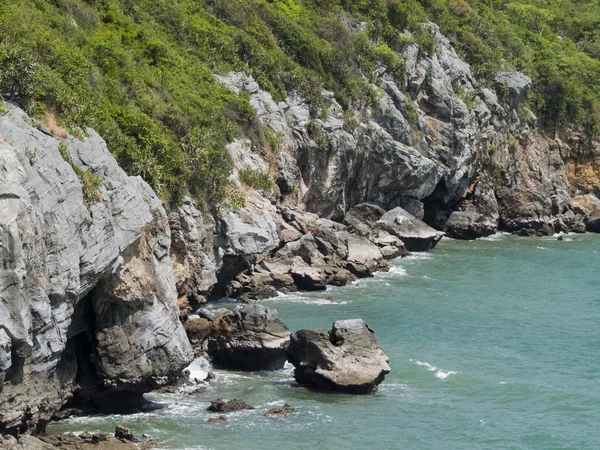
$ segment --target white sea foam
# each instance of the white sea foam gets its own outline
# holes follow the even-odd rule
[[[428,368],[426,369],[432,372],[435,372],[435,377],[441,380],[447,379],[450,375],[454,375],[458,373],[459,372],[453,371],[446,371],[442,370],[437,367],[426,362],[411,359],[410,361],[419,366],[422,366]]]
[[[478,238],[477,240],[488,241],[499,241],[503,239],[506,236],[510,235],[510,233],[504,232],[499,232],[497,233],[489,236],[483,237]]]
[[[191,364],[184,370],[189,370],[189,376],[190,380],[194,380],[201,381],[205,380],[208,376],[208,372],[212,370],[210,363],[205,357],[200,357],[193,360]]]
[[[424,252],[415,252],[417,253],[412,253],[402,258],[401,261],[411,261],[428,260],[433,259],[433,257],[430,253]]]
[[[406,270],[402,267],[394,266],[390,267],[390,268],[388,273],[402,276],[407,274]]]
[[[305,296],[300,293],[291,293],[289,294],[279,293],[278,297],[271,298],[269,301],[310,304],[311,305],[344,305],[348,303],[347,301],[342,301],[334,300],[333,302],[326,298],[322,298],[312,297]]]
[[[458,373],[454,371],[449,371],[445,372],[445,371],[440,370],[435,373],[436,378],[441,379],[446,379],[448,376],[453,375]]]

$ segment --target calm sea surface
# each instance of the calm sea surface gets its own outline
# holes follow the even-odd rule
[[[195,397],[171,394],[152,395],[148,398],[166,404],[163,410],[126,416],[103,416],[71,419],[49,427],[49,432],[113,431],[116,423],[131,427],[135,434],[148,433],[166,449],[263,449],[276,448],[339,449],[600,449],[600,235],[571,235],[564,241],[498,235],[472,242],[443,240],[434,251],[392,262],[392,270],[344,288],[331,288],[324,292],[282,296],[262,303],[275,308],[291,330],[318,327],[329,329],[334,319],[363,318],[374,330],[381,347],[388,356],[392,370],[375,396],[353,396],[312,392],[294,383],[292,367],[273,373],[235,373],[220,371],[206,393]],[[243,398],[257,409],[231,414],[227,424],[207,423],[209,401],[216,398]],[[298,409],[287,420],[263,417],[268,409],[286,402]],[[332,295],[338,303],[333,304],[325,299]]]

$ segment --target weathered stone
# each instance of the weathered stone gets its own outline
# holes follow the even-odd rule
[[[266,417],[280,417],[284,418],[288,416],[296,410],[296,408],[295,408],[290,405],[286,403],[281,407],[276,407],[272,408],[266,413],[265,414]]]
[[[401,208],[397,207],[383,215],[376,225],[380,228],[401,239],[409,251],[426,251],[434,248],[441,238],[443,237],[444,233],[435,230],[413,216]]]
[[[121,425],[117,425],[115,429],[115,433],[114,434],[117,439],[128,441],[134,441],[134,436],[131,430],[131,429],[128,428]]]
[[[591,214],[588,220],[587,225],[587,229],[589,232],[600,233],[600,210],[598,210]]]
[[[317,290],[326,290],[326,278],[323,270],[313,267],[294,267],[289,271],[296,285],[299,289],[312,291]]]
[[[497,223],[493,222],[485,216],[476,212],[454,211],[446,223],[446,233],[451,237],[458,239],[463,239],[468,240],[491,235],[497,232],[498,228]]]
[[[364,321],[358,319],[337,321],[333,325],[332,330],[326,332],[322,329],[311,329],[298,331],[292,334],[288,350],[288,358],[295,367],[294,375],[297,382],[309,385],[318,389],[337,391],[356,394],[369,394],[377,391],[377,387],[390,371],[388,359],[377,344],[373,332]]]
[[[207,339],[207,350],[215,366],[234,370],[276,370],[282,368],[286,360],[285,347],[289,339],[289,329],[277,316],[276,310],[259,305],[238,307],[235,312],[225,313],[216,318],[212,324],[210,334]]]
[[[494,80],[496,84],[496,88],[501,95],[504,96],[509,103],[511,107],[515,108],[520,103],[521,103],[532,84],[531,78],[519,72],[502,72],[497,74]]]
[[[362,203],[357,205],[349,210],[344,217],[344,224],[350,227],[350,231],[360,236],[370,236],[374,231],[377,223],[386,212],[384,209],[376,205],[367,203]]]
[[[216,399],[218,400],[211,401],[211,405],[206,409],[211,412],[223,413],[227,413],[239,411],[244,410],[252,410],[256,408],[240,399],[234,399],[227,401],[220,399]]]
[[[0,428],[23,431],[36,426],[41,429],[78,388],[81,399],[90,399],[99,387],[107,397],[117,393],[123,397],[138,396],[175,377],[191,358],[192,352],[179,319],[174,275],[169,257],[170,233],[167,217],[161,202],[149,186],[138,177],[129,177],[117,164],[100,137],[91,130],[84,140],[69,139],[65,142],[70,163],[59,152],[59,141],[31,126],[29,118],[15,106],[8,106],[8,111],[0,117],[0,152],[3,156],[0,171],[0,255],[4,269],[0,274],[0,362],[0,377],[5,379],[0,396]],[[84,198],[81,183],[71,164],[102,179],[102,185],[93,198]]]

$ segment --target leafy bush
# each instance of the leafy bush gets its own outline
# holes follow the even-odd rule
[[[485,84],[500,70],[520,70],[534,78],[534,87],[527,101],[530,108],[550,129],[581,124],[592,136],[600,131],[600,10],[597,0],[509,0],[222,0],[3,0],[0,4],[0,89],[5,96],[21,102],[31,113],[43,118],[46,111],[55,111],[57,122],[72,134],[82,137],[89,126],[97,130],[128,173],[142,176],[167,200],[176,202],[188,192],[214,208],[227,199],[227,178],[232,167],[224,146],[239,135],[258,133],[248,95],[234,95],[216,81],[212,74],[246,70],[279,101],[295,90],[308,99],[312,119],[325,118],[326,110],[321,89],[332,90],[345,111],[376,103],[378,93],[367,81],[377,81],[379,69],[385,65],[402,83],[406,67],[398,54],[408,43],[417,42],[424,53],[434,57],[435,37],[430,27],[421,23],[430,20],[437,23]],[[308,126],[312,137],[323,150],[330,147],[316,122]],[[277,136],[266,136],[275,153],[281,146]]]
[[[249,187],[269,193],[272,189],[274,185],[273,181],[270,174],[261,172],[248,167],[239,170],[238,174],[239,176],[239,180],[245,185]]]
[[[74,164],[68,151],[67,145],[63,142],[59,142],[59,151],[63,159],[70,165],[77,176],[82,186],[82,192],[85,204],[90,205],[101,199],[97,190],[103,185],[103,179],[86,170],[82,169]],[[30,160],[35,159],[35,151],[26,150],[26,154]]]

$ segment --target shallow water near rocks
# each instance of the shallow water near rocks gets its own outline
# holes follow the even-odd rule
[[[378,342],[390,359],[391,371],[374,397],[316,393],[294,384],[292,366],[274,373],[236,373],[220,371],[206,393],[196,397],[172,394],[151,395],[147,397],[167,406],[162,410],[125,416],[102,416],[77,418],[50,425],[48,432],[113,431],[116,423],[131,427],[135,434],[149,433],[165,449],[265,449],[283,445],[288,448],[496,449],[596,449],[600,439],[600,235],[569,235],[562,243],[553,238],[522,238],[503,234],[471,242],[443,240],[434,251],[394,261],[391,271],[344,288],[331,288],[324,292],[287,295],[262,302],[275,309],[292,330],[316,327],[329,329],[334,320],[361,317],[374,329]],[[216,416],[205,409],[215,398],[241,398],[257,408],[228,415],[228,423],[206,423],[207,418]],[[286,419],[262,416],[270,408],[287,402],[298,409]],[[327,297],[332,295],[337,303],[328,302]]]

